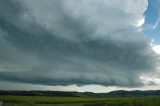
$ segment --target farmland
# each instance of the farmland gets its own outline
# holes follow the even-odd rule
[[[151,97],[129,98],[96,98],[72,97],[54,97],[36,96],[0,96],[0,101],[3,101],[3,106],[160,106],[160,98],[158,97]]]

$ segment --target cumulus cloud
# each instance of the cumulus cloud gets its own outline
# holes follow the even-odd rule
[[[66,85],[75,84],[80,85],[95,84],[109,86],[139,86],[143,84],[139,76],[143,73],[148,73],[150,70],[154,70],[158,62],[158,56],[153,50],[150,44],[151,39],[146,37],[140,30],[141,26],[139,22],[144,19],[143,13],[144,13],[147,7],[147,0],[127,0],[123,1],[119,0],[115,1],[111,0],[41,0],[0,0],[0,47],[2,52],[0,52],[0,80],[3,81],[27,83],[45,85]]]

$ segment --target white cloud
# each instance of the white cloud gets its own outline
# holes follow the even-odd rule
[[[156,22],[154,26],[153,25],[153,29],[155,29],[159,27],[160,25],[160,17],[159,17]]]
[[[153,45],[153,50],[158,54],[160,54],[160,45]]]
[[[124,29],[130,27],[139,27],[143,24],[144,20],[144,18],[143,14],[147,8],[148,4],[147,0],[127,0],[123,1],[119,0],[114,1],[112,0],[100,0],[102,1],[96,0],[69,0],[71,1],[63,0],[58,1],[56,0],[53,1],[49,0],[44,0],[46,1],[40,0],[39,1],[27,0],[28,1],[21,0],[21,2],[25,2],[25,4],[29,7],[30,11],[35,17],[38,22],[50,30],[54,32],[61,33],[61,36],[69,38],[67,37],[75,34],[75,31],[71,29],[68,29],[61,24],[59,23],[66,19],[65,18],[61,18],[65,15],[70,17],[74,20],[82,20],[82,22],[90,27],[94,27],[96,26],[95,34],[93,35],[98,36],[105,36],[108,34],[120,29]],[[61,9],[60,6],[64,6]],[[42,14],[43,11],[43,16]],[[70,36],[73,37],[75,36]]]
[[[138,19],[137,26],[140,27],[144,24],[145,20],[145,18],[143,18],[139,20]]]

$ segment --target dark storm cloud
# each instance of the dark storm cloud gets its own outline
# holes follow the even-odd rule
[[[59,0],[50,1],[39,0],[39,2],[33,1],[5,0],[1,0],[0,3],[0,74],[0,80],[4,81],[19,82],[46,85],[63,85],[76,84],[80,85],[89,84],[98,84],[116,86],[136,86],[142,84],[139,75],[155,69],[157,62],[157,55],[153,51],[150,45],[149,38],[147,38],[133,26],[130,19],[137,20],[135,14],[140,14],[133,12],[133,16],[129,13],[125,13],[124,9],[120,10],[114,7],[110,8],[107,8],[110,16],[108,20],[101,14],[96,14],[101,16],[94,19],[84,13],[76,15],[74,15],[68,11],[73,8],[66,9],[67,5],[64,0],[59,1]],[[102,23],[103,16],[105,22],[110,24],[110,22],[117,14],[122,16],[122,23],[123,27],[118,27],[115,25],[121,25],[121,22],[114,23],[114,18],[112,25],[108,25]],[[90,9],[89,11],[89,15],[93,15]],[[80,11],[78,6],[77,8],[76,12]],[[113,14],[110,14],[110,10],[113,10]],[[72,0],[69,4],[75,3]],[[93,0],[97,3],[99,1]]]

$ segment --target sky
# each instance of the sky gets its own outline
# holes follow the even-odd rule
[[[160,0],[80,0],[0,0],[0,90],[44,90],[67,91],[74,91],[83,92],[87,91],[92,92],[107,92],[115,90],[154,90],[159,89],[160,85],[160,29]]]
[[[154,44],[158,44],[156,45],[160,44],[160,40],[159,38],[160,32],[159,28],[160,30],[160,9],[159,4],[160,6],[160,0],[149,0],[148,3],[148,8],[146,12],[145,13],[145,19],[144,30],[144,34],[152,38],[153,40],[154,38]]]

